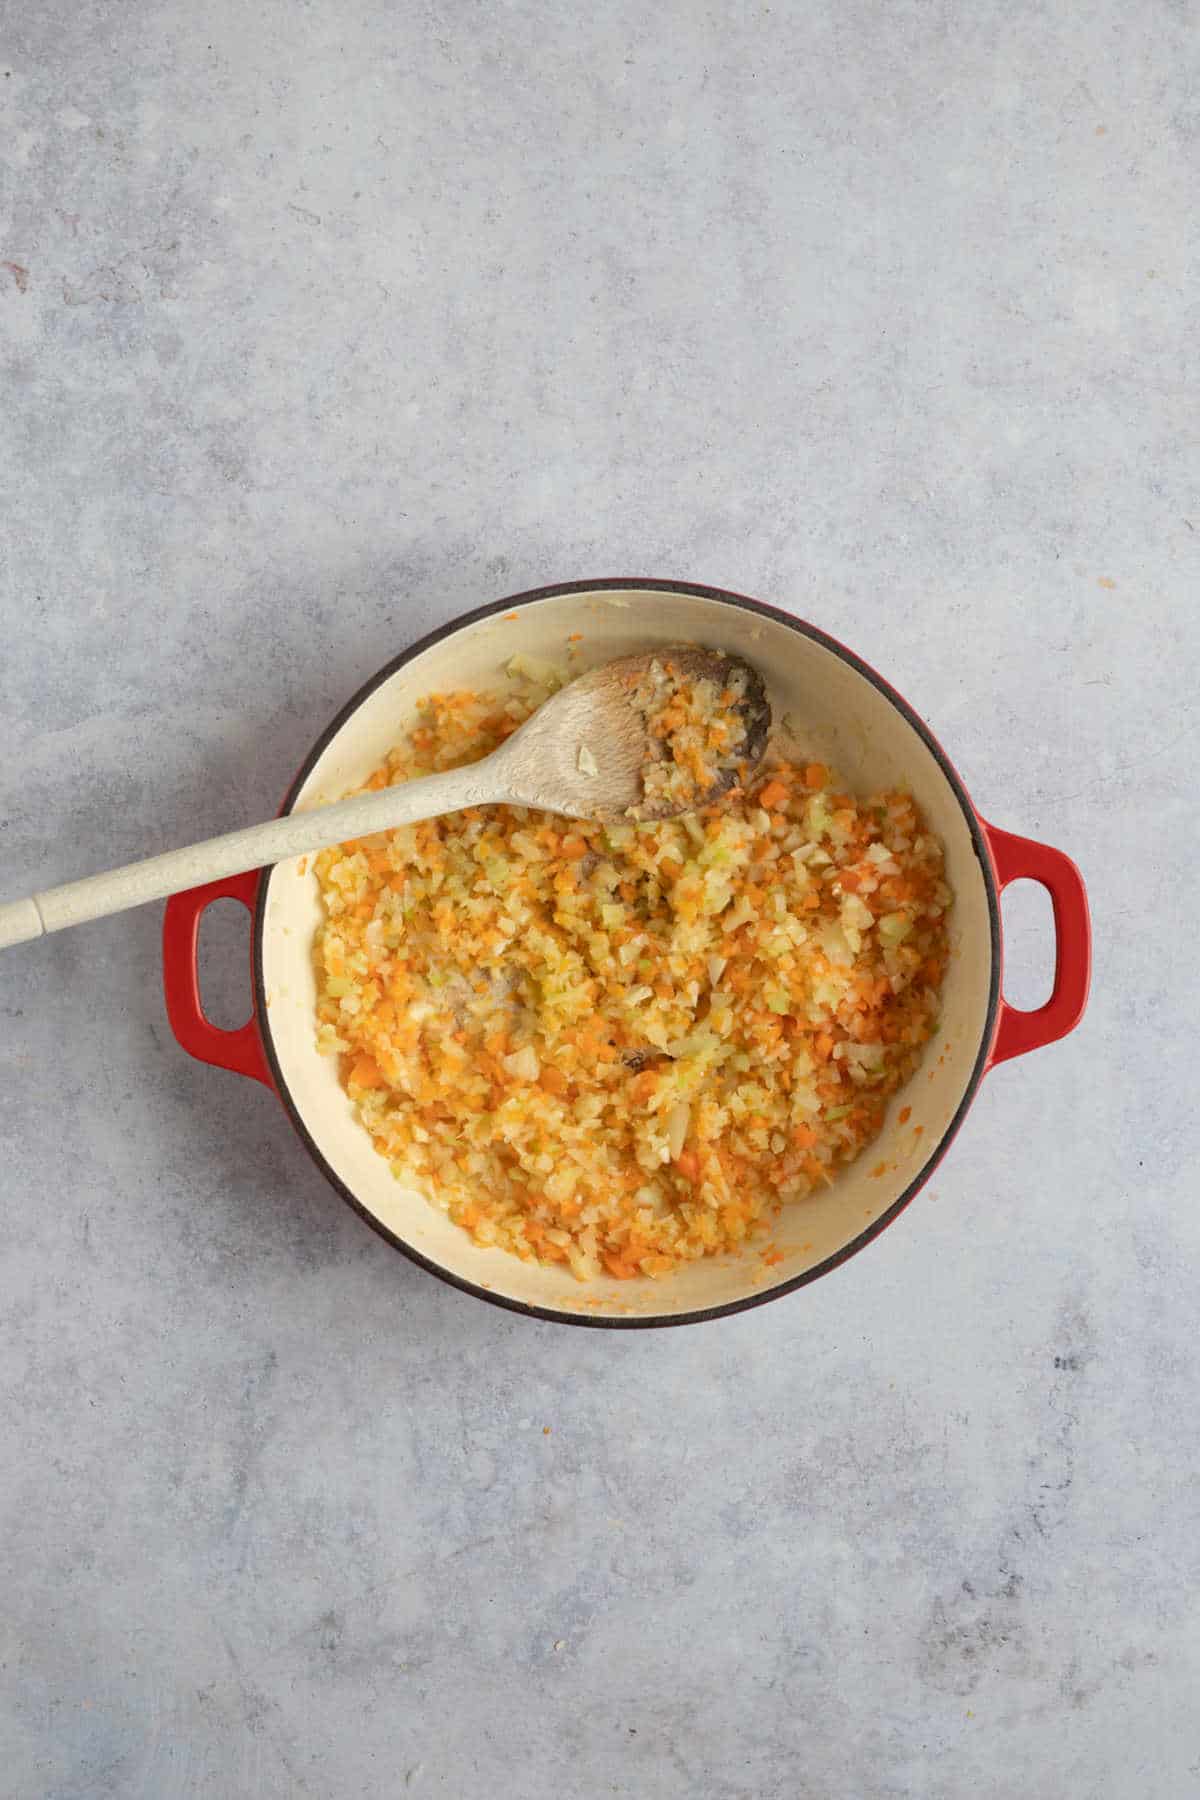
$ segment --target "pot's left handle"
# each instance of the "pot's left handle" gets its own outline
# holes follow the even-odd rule
[[[256,1080],[273,1089],[273,1082],[253,1013],[242,1027],[230,1031],[214,1025],[205,1015],[201,999],[198,965],[198,944],[201,919],[208,906],[218,899],[233,898],[242,903],[253,916],[259,879],[258,871],[250,871],[173,895],[166,903],[163,926],[163,972],[166,1009],[171,1028],[181,1047],[196,1059]]]

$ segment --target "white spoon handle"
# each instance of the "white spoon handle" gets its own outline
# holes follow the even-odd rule
[[[35,939],[47,933],[147,903],[231,875],[466,807],[506,799],[491,757],[466,768],[428,776],[309,811],[294,812],[267,823],[237,831],[108,872],[61,885],[26,899],[0,906],[0,948]]]

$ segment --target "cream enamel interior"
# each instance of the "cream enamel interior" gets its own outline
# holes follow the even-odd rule
[[[942,1027],[910,1085],[894,1099],[883,1134],[826,1193],[786,1207],[771,1236],[784,1261],[767,1269],[758,1246],[740,1256],[708,1259],[660,1281],[578,1283],[569,1273],[478,1247],[419,1193],[396,1180],[355,1117],[332,1062],[318,1055],[314,1040],[315,980],[310,949],[320,913],[316,879],[302,859],[277,866],[267,882],[263,928],[264,1023],[295,1108],[333,1173],[380,1224],[423,1256],[462,1279],[517,1302],[580,1317],[673,1317],[766,1295],[843,1250],[894,1204],[937,1150],[972,1077],[987,1025],[993,947],[986,886],[960,802],[936,758],[904,715],[868,680],[838,655],[784,623],[713,597],[634,589],[545,597],[461,627],[427,649],[374,689],[333,735],[296,798],[297,809],[331,802],[365,779],[411,722],[417,701],[430,691],[460,688],[503,690],[505,662],[518,650],[567,660],[575,669],[672,641],[692,641],[741,653],[763,670],[776,719],[812,756],[830,763],[857,792],[895,783],[912,791],[945,848],[948,878],[955,892]]]

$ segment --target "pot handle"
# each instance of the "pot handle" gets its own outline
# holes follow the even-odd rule
[[[1083,877],[1074,862],[1060,850],[1003,830],[982,821],[1000,890],[1019,878],[1032,879],[1047,888],[1052,904],[1055,933],[1055,973],[1051,996],[1041,1007],[1031,1010],[1017,1009],[1001,998],[1000,1017],[989,1059],[989,1067],[1060,1039],[1074,1029],[1085,1011],[1090,983],[1091,957],[1090,915]]]
[[[253,1013],[242,1027],[230,1031],[216,1026],[204,1014],[200,991],[197,955],[200,924],[205,909],[219,898],[235,898],[253,914],[259,881],[259,871],[249,871],[191,889],[168,898],[163,920],[163,977],[167,1017],[178,1043],[194,1058],[274,1087]]]

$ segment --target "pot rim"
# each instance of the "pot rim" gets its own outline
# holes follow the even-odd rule
[[[252,929],[253,1001],[263,1050],[276,1091],[293,1126],[314,1162],[341,1197],[375,1232],[419,1267],[459,1290],[511,1312],[556,1323],[600,1329],[645,1329],[701,1323],[757,1308],[813,1282],[858,1254],[905,1210],[942,1161],[976,1095],[986,1070],[999,1019],[1002,949],[999,892],[982,822],[952,761],[924,721],[898,691],[861,658],[823,630],[774,606],[723,588],[666,578],[606,578],[555,584],[521,592],[472,609],[423,636],[392,659],[351,697],[316,740],[290,785],[280,810],[289,813],[316,763],[335,736],[374,691],[408,663],[443,640],[491,616],[542,601],[577,594],[632,590],[678,594],[711,600],[772,619],[830,650],[867,680],[901,713],[935,758],[962,811],[983,876],[989,914],[990,960],[988,1003],[981,1040],[970,1074],[951,1120],[919,1170],[894,1202],[848,1243],[811,1268],[771,1288],[714,1306],[673,1314],[591,1316],[532,1304],[491,1290],[460,1275],[422,1253],[380,1221],[332,1169],[294,1101],[275,1050],[265,998],[264,943],[267,892],[274,868],[263,869],[257,888]]]

